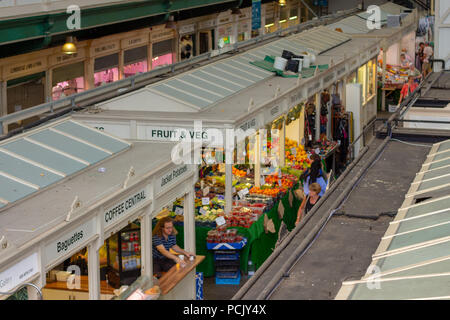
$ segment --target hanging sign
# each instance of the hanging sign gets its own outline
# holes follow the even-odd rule
[[[256,30],[261,28],[261,0],[252,0],[252,30]]]
[[[45,258],[45,264],[46,266],[58,260],[66,257],[67,253],[74,252],[81,249],[85,247],[89,240],[95,235],[96,231],[96,221],[95,217],[90,220],[75,228],[70,229],[46,245],[44,250]]]
[[[106,228],[113,224],[113,223],[126,217],[131,213],[140,208],[145,204],[149,202],[150,198],[150,185],[148,185],[144,188],[140,189],[128,196],[124,199],[105,210],[104,215],[104,224],[105,228]]]
[[[40,272],[40,269],[38,261],[38,253],[34,253],[29,256],[6,270],[0,273],[0,292],[8,292],[12,290],[16,287],[29,279]]]

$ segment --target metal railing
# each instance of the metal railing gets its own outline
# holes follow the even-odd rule
[[[350,15],[359,10],[355,8],[348,10],[339,12],[308,21],[303,23],[260,36],[244,41],[236,43],[223,49],[216,50],[196,56],[192,58],[136,75],[110,83],[54,101],[48,102],[0,117],[1,134],[4,135],[8,132],[8,125],[23,120],[48,113],[52,114],[58,110],[68,109],[73,110],[82,104],[94,100],[101,101],[102,97],[109,98],[137,89],[145,85],[152,79],[157,77],[168,76],[174,73],[207,61],[215,57],[237,52],[241,49],[269,40],[303,31],[309,28],[329,23],[334,20],[340,18]]]

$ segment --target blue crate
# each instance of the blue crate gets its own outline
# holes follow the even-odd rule
[[[230,279],[235,279],[239,277],[240,273],[239,269],[234,271],[218,272],[216,270],[216,278],[220,278],[221,279],[225,278]]]
[[[239,271],[239,274],[237,278],[231,278],[233,279],[227,278],[220,278],[216,277],[215,279],[215,283],[218,285],[238,285],[240,284],[241,276]]]
[[[207,243],[207,249],[212,250],[232,250],[241,249],[246,245],[247,241],[246,237],[245,239],[244,237],[243,240],[239,242],[235,243]]]
[[[228,255],[222,254],[218,255],[214,255],[214,259],[215,261],[222,260],[239,260],[239,253],[234,253],[236,254],[226,254]]]

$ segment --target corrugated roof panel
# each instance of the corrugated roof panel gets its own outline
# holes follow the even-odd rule
[[[87,128],[83,126],[72,121],[68,121],[55,126],[56,129],[90,142],[111,152],[116,153],[122,151],[130,146],[126,143],[121,141],[104,134],[95,129],[91,128]]]
[[[26,158],[32,159],[37,162],[54,169],[64,173],[68,175],[72,174],[82,169],[87,166],[87,165],[58,153],[49,150],[25,140],[21,139],[1,146],[1,148],[8,150]]]
[[[9,202],[14,202],[36,191],[36,189],[8,178],[0,174],[0,193],[1,197]]]
[[[263,77],[256,75],[252,72],[244,71],[244,70],[234,66],[229,63],[224,63],[220,64],[216,64],[214,67],[223,71],[230,72],[231,72],[235,75],[248,80],[249,81],[253,82],[257,82],[262,80],[266,77]]]
[[[401,233],[410,231],[418,229],[432,226],[443,223],[450,222],[450,207],[447,211],[443,212],[418,218],[417,219],[407,220],[400,223],[399,227],[396,232]]]
[[[10,175],[35,185],[39,186],[40,188],[45,187],[59,180],[61,176],[53,173],[43,168],[34,165],[17,158],[4,153],[0,151],[0,167],[2,171]]]
[[[247,87],[253,84],[254,84],[254,82],[249,80],[238,77],[231,74],[215,68],[212,66],[207,67],[203,70],[217,77],[225,79],[231,82],[236,83],[243,86],[243,87]]]
[[[435,161],[442,160],[450,158],[450,151],[445,151],[445,148],[442,152],[437,154],[432,157],[433,162]],[[437,151],[440,152],[442,151]]]
[[[429,168],[430,169],[435,169],[450,165],[450,158],[448,159],[439,161],[435,161],[437,162],[431,164]]]
[[[421,203],[416,206],[407,209],[407,211],[405,215],[405,218],[410,218],[421,215],[429,213],[447,209],[448,208],[450,208],[450,197],[446,197],[448,198],[439,199],[435,201],[429,202]]]
[[[46,130],[30,135],[29,138],[43,144],[62,151],[69,154],[82,159],[92,164],[104,159],[109,156],[109,154],[93,147],[52,131],[46,128]]]
[[[426,180],[439,177],[448,174],[450,174],[450,167],[444,167],[442,168],[428,172],[424,174],[422,179],[425,180]]]
[[[443,142],[439,145],[438,152],[444,151],[446,150],[450,150],[450,141],[447,141]]]
[[[410,269],[396,272],[388,275],[390,276],[388,277],[406,277],[423,275],[436,274],[442,273],[449,272],[450,268],[450,259],[449,259],[437,262],[428,264]]]
[[[182,102],[186,101],[190,104],[199,108],[203,108],[209,105],[211,103],[193,96],[183,92],[181,92],[168,86],[164,84],[160,84],[158,85],[149,87],[153,90],[158,93],[158,92],[168,96],[168,97],[172,97]]]
[[[383,272],[394,269],[401,268],[407,266],[416,264],[425,261],[427,261],[449,255],[450,251],[450,241],[447,241],[420,248],[411,251],[403,252],[390,256],[375,260],[377,265],[381,270]]]
[[[260,68],[252,66],[252,65],[248,62],[253,60],[237,59],[232,59],[227,62],[227,64],[245,71],[249,73],[252,73],[262,78],[267,78],[272,76],[273,74],[270,72]]]
[[[227,81],[223,79],[223,78],[219,76],[215,76],[211,74],[209,74],[201,70],[199,70],[192,73],[192,74],[204,80],[224,87],[235,92],[240,90],[244,88],[246,86],[242,85],[239,85],[235,83],[232,82],[234,81]]]
[[[447,224],[426,229],[409,233],[403,235],[399,235],[394,237],[389,245],[389,249],[387,250],[392,250],[408,246],[413,245],[419,244],[424,242],[434,240],[445,237],[450,235],[450,224]]]
[[[414,279],[409,279],[390,281],[384,281],[380,283],[380,288],[376,289],[366,284],[368,283],[357,284],[350,297],[350,299],[366,300],[378,300],[417,299],[429,297],[433,297],[450,296],[450,276],[433,276],[435,277],[430,277]]]
[[[444,177],[435,179],[427,181],[420,183],[420,185],[418,189],[418,191],[426,190],[432,188],[442,186],[446,184],[450,184],[450,176],[446,176]]]
[[[199,87],[202,87],[208,90],[213,91],[223,96],[227,96],[233,93],[233,91],[229,89],[228,90],[225,86],[210,82],[211,81],[206,81],[202,79],[193,76],[189,74],[181,78],[179,79],[181,79]]]
[[[218,101],[219,100],[224,97],[222,97],[212,92],[209,92],[200,88],[198,88],[187,83],[180,81],[177,79],[172,79],[163,83],[167,85],[168,85],[178,90],[178,89],[185,92],[189,92],[191,95],[202,98],[209,101],[214,102]]]

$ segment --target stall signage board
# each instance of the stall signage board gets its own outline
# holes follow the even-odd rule
[[[261,119],[263,115],[261,114],[244,122],[238,125],[237,128],[238,128],[245,132],[251,129],[255,129],[256,131],[261,125],[262,127],[262,119]]]
[[[211,20],[202,21],[198,23],[198,25],[199,29],[206,29],[215,27],[216,23],[216,20],[214,19],[209,19]]]
[[[152,32],[150,38],[152,42],[156,42],[165,40],[170,39],[174,37],[174,30],[168,29],[162,29],[161,31],[159,30],[156,32]]]
[[[162,192],[171,186],[175,183],[181,180],[190,173],[192,172],[192,170],[188,164],[182,164],[172,169],[161,176],[155,181],[155,188],[154,186],[155,194],[158,195],[162,193]]]
[[[131,139],[130,128],[131,126],[128,124],[103,123],[99,123],[96,121],[89,121],[81,120],[83,123],[88,125],[100,131],[109,133],[114,135],[119,138],[124,139]]]
[[[106,228],[112,225],[117,221],[125,218],[150,201],[150,185],[147,186],[134,192],[119,202],[116,203],[112,206],[105,210],[103,215],[105,228]]]
[[[286,102],[284,99],[283,102],[279,103],[276,105],[268,109],[266,109],[265,116],[265,123],[267,123],[271,122],[275,119],[279,118],[284,112],[285,110]]]
[[[55,239],[46,244],[44,251],[45,257],[44,261],[46,266],[58,260],[66,257],[67,253],[74,252],[81,249],[86,246],[87,242],[96,234],[96,216],[88,221],[80,225],[65,232]]]
[[[40,269],[38,261],[38,253],[34,253],[29,256],[6,270],[0,273],[0,292],[8,292],[12,290],[16,287],[29,279],[40,272]]]
[[[295,106],[302,102],[304,99],[304,92],[303,88],[302,88],[298,90],[290,96],[290,106]]]
[[[95,47],[91,49],[94,56],[95,55],[102,55],[106,53],[115,52],[119,50],[119,41],[115,41],[117,42],[106,43],[108,44],[103,44],[99,46]]]
[[[252,30],[256,30],[261,28],[261,0],[252,0]]]
[[[46,59],[42,58],[42,59],[23,62],[22,63],[18,63],[6,66],[3,67],[3,78],[8,79],[10,79],[14,77],[18,77],[21,75],[26,74],[30,74],[35,72],[39,72],[47,67]]]
[[[136,37],[134,37],[129,39],[125,39],[121,40],[121,45],[122,49],[124,49],[139,46],[143,46],[147,44],[148,42],[148,34],[144,35],[143,35]]]
[[[153,141],[179,141],[184,140],[210,142],[209,137],[214,135],[212,133],[210,134],[209,130],[204,128],[202,131],[196,130],[192,128],[173,127],[145,126],[145,139]]]
[[[83,59],[85,57],[85,53],[84,49],[79,49],[77,53],[71,54],[70,55],[66,54],[60,54],[54,55],[50,57],[50,63],[53,67],[55,65],[64,63],[77,60],[79,59]]]
[[[179,34],[181,35],[193,33],[195,32],[195,24],[188,24],[190,25],[186,25],[180,26],[179,30]]]
[[[309,97],[313,95],[318,90],[320,86],[320,82],[316,82],[315,84],[311,85],[308,89],[308,95]]]

